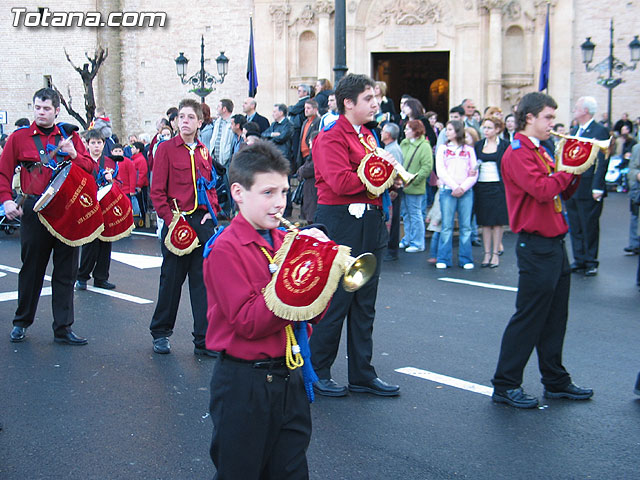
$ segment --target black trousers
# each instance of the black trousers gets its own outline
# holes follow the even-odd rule
[[[211,382],[210,414],[214,425],[210,454],[217,471],[214,480],[307,480],[308,476],[306,453],[311,437],[311,420],[309,403],[305,391],[301,369],[290,371],[285,367],[270,369],[255,368],[251,365],[235,362],[221,357],[216,361]]]
[[[339,244],[350,246],[354,257],[366,252],[371,252],[376,256],[377,266],[375,274],[369,282],[355,292],[349,293],[339,286],[334,295],[323,319],[315,326],[310,341],[313,368],[320,379],[331,379],[331,367],[336,359],[343,325],[346,316],[347,325],[348,378],[350,383],[362,384],[378,376],[371,363],[373,347],[372,336],[379,275],[382,262],[382,254],[388,242],[388,235],[381,210],[367,210],[359,220],[350,214],[346,205],[318,205],[316,216],[316,223],[324,224],[327,228],[331,239]]]
[[[78,248],[69,246],[54,237],[42,224],[33,210],[33,206],[37,198],[29,195],[23,206],[20,233],[22,267],[19,274],[18,283],[18,305],[13,322],[13,326],[29,327],[34,320],[43,284],[45,272],[52,252],[53,252],[52,295],[53,330],[55,335],[63,335],[71,330],[74,319],[73,301],[74,297],[74,284],[76,279],[78,264]]]
[[[112,242],[105,242],[95,238],[95,240],[82,246],[80,260],[80,265],[77,276],[78,280],[86,282],[93,276],[94,280],[101,281],[108,281],[112,247]]]
[[[400,219],[400,210],[402,201],[403,193],[401,190],[398,195],[392,202],[392,213],[390,231],[389,235],[388,250],[393,253],[397,253],[399,247]]]
[[[145,186],[141,188],[141,191],[136,193],[135,195],[137,199],[140,210],[141,219],[145,220],[145,215],[148,208],[148,192],[149,186]]]
[[[534,348],[537,352],[543,385],[559,390],[571,383],[571,378],[562,364],[562,353],[567,321],[571,274],[563,237],[547,238],[531,234],[519,233],[516,251],[519,273],[519,279],[515,313],[511,318],[504,332],[497,368],[492,382],[496,391],[504,391],[519,387],[522,382],[524,369]]]
[[[161,247],[163,258],[159,287],[158,299],[151,323],[150,330],[154,339],[171,336],[174,328],[181,296],[182,286],[187,276],[189,277],[189,291],[194,323],[193,331],[194,343],[197,347],[205,348],[205,338],[207,327],[207,302],[206,291],[203,279],[203,246],[213,234],[215,230],[212,221],[208,220],[203,226],[200,222],[206,211],[198,210],[192,215],[186,216],[188,223],[193,227],[197,234],[201,245],[188,255],[178,256],[168,251],[163,243],[169,229],[166,222],[162,229]]]
[[[573,254],[575,263],[579,266],[583,266],[587,268],[598,266],[599,232],[599,220],[603,207],[603,201],[595,201],[591,198],[583,199],[572,197],[566,203],[568,217],[570,228],[570,234]]]

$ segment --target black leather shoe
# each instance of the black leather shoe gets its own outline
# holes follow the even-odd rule
[[[480,240],[476,239],[471,242],[471,245],[475,247],[479,247],[483,245],[482,244]]]
[[[82,280],[77,280],[75,286],[76,290],[83,291],[87,289],[87,285],[86,281]]]
[[[492,400],[497,403],[504,403],[517,408],[527,409],[536,408],[538,405],[538,399],[535,397],[524,392],[522,388],[518,386],[518,388],[507,390],[503,392],[495,391],[492,396]]]
[[[335,397],[341,397],[346,396],[348,392],[347,387],[338,385],[333,379],[321,379],[313,384],[314,391],[319,394],[324,396]]]
[[[99,288],[111,290],[116,288],[116,285],[107,281],[100,281],[94,280],[94,287]]]
[[[71,345],[86,345],[88,342],[86,338],[79,337],[71,331],[63,335],[58,335],[54,336],[54,342]]]
[[[21,342],[25,340],[26,332],[26,328],[24,327],[14,326],[10,334],[10,341],[14,343],[16,343]]]
[[[196,346],[195,348],[194,346],[194,355],[208,356],[211,357],[216,358],[219,356],[219,352],[207,349],[204,347],[200,347]]]
[[[589,388],[582,388],[572,383],[567,386],[561,390],[556,390],[545,387],[544,392],[544,397],[550,399],[559,399],[564,398],[574,400],[585,400],[590,399],[593,395],[593,390]]]
[[[349,383],[348,387],[351,392],[368,393],[381,396],[397,396],[400,392],[400,387],[397,385],[391,385],[383,381],[379,378],[375,378],[364,384],[358,385]]]
[[[585,276],[590,276],[588,277],[595,276],[596,276],[598,272],[598,268],[596,267],[590,267],[585,270]]]
[[[171,353],[171,349],[168,337],[161,337],[153,340],[153,352],[160,354],[167,354]]]
[[[581,272],[586,270],[586,266],[584,265],[578,264],[574,262],[574,263],[571,264],[570,268],[573,273]]]

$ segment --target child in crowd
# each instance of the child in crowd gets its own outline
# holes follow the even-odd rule
[[[440,204],[440,192],[439,188],[436,192],[433,203],[426,217],[428,225],[426,230],[433,232],[431,237],[429,254],[428,263],[433,264],[437,263],[438,251],[438,245],[440,237],[440,233],[442,228],[442,216]]]
[[[206,348],[220,353],[212,376],[210,411],[214,427],[210,453],[217,471],[215,479],[308,478],[306,451],[311,437],[311,417],[301,369],[288,370],[285,360],[287,339],[284,327],[292,323],[278,317],[267,308],[262,292],[272,278],[273,258],[283,242],[285,232],[278,229],[280,222],[274,215],[283,212],[287,202],[289,163],[271,142],[259,140],[254,144],[243,148],[233,157],[229,172],[231,193],[239,209],[239,213],[215,240],[204,262],[204,278],[209,306]],[[320,230],[313,228],[299,232],[323,241],[329,240]],[[311,321],[317,322],[321,315]]]

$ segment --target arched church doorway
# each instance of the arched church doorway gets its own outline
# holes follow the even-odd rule
[[[397,111],[399,107],[399,100],[403,94],[408,94],[420,100],[427,111],[431,110],[437,112],[439,121],[444,122],[448,119],[449,101],[449,51],[435,52],[372,53],[373,79],[385,81],[388,87],[387,96],[392,99]]]

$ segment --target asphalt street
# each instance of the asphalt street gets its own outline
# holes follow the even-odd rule
[[[547,400],[537,410],[523,411],[492,403],[489,395],[503,329],[513,312],[517,279],[513,234],[507,234],[500,268],[465,271],[457,267],[440,272],[426,262],[427,253],[401,254],[398,262],[385,263],[379,289],[374,337],[374,364],[382,379],[401,385],[401,396],[392,399],[352,393],[346,398],[318,398],[312,406],[313,434],[308,456],[311,479],[443,479],[639,479],[640,399],[632,391],[640,365],[639,292],[634,280],[639,257],[625,255],[629,216],[627,195],[613,193],[606,201],[601,224],[600,273],[592,278],[573,274],[569,323],[564,350],[564,363],[578,385],[595,388],[594,399],[584,402]],[[208,479],[215,473],[208,451],[212,428],[208,410],[210,376],[214,359],[193,356],[191,309],[186,285],[172,342],[172,355],[154,355],[148,329],[157,296],[159,244],[154,237],[135,235],[114,244],[114,252],[125,253],[112,262],[110,279],[126,297],[109,296],[102,291],[75,292],[75,332],[89,339],[89,346],[75,347],[53,344],[50,295],[44,289],[37,317],[24,343],[9,343],[20,264],[19,234],[0,234],[0,444],[0,480],[51,479]],[[524,389],[543,399],[535,352],[525,372]],[[339,383],[347,383],[344,340],[332,374]],[[482,248],[473,248],[477,267],[482,257]]]

